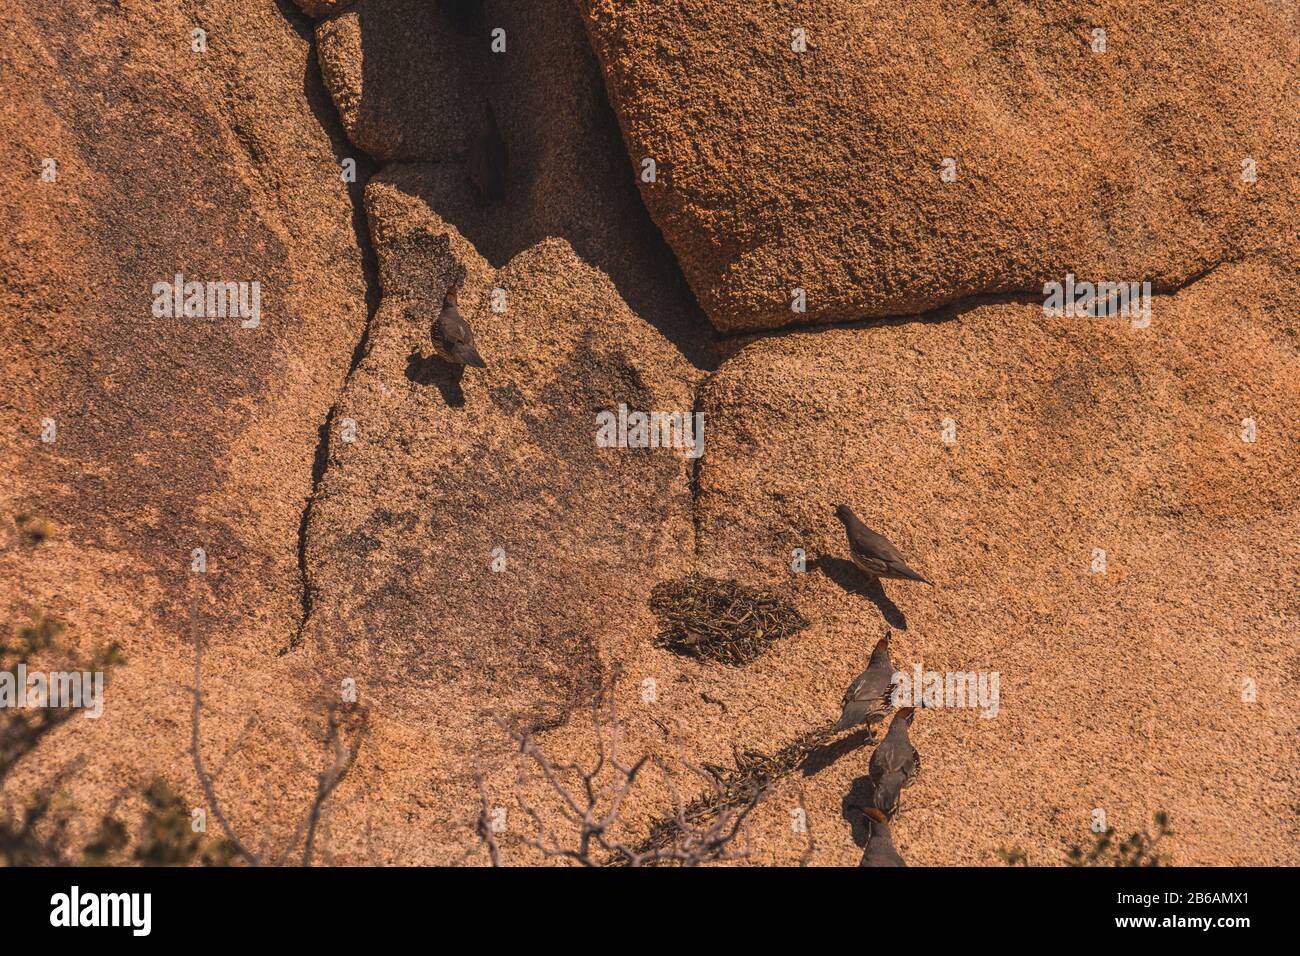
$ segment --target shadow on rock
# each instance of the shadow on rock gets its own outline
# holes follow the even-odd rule
[[[491,6],[491,24],[512,36],[529,36],[508,69],[482,38],[489,19],[480,0],[415,0],[409,3],[356,4],[338,34],[361,51],[359,75],[348,77],[350,94],[360,97],[354,110],[367,136],[390,154],[378,178],[419,199],[470,242],[496,270],[546,238],[564,239],[582,260],[606,275],[627,307],[669,339],[695,367],[712,371],[718,364],[715,336],[672,252],[643,204],[615,112],[609,104],[602,74],[588,40],[584,19],[570,0],[536,0],[532,4]],[[479,141],[466,133],[489,106],[506,156],[503,196],[485,205],[471,173]],[[456,115],[443,115],[443,106],[463,103]],[[435,59],[426,54],[431,46],[440,52]],[[432,125],[436,137],[419,132]]]
[[[878,608],[888,624],[896,629],[904,630],[908,627],[905,615],[887,595],[879,579],[864,574],[848,560],[827,556],[821,556],[809,564],[811,568],[818,569],[848,593],[867,598]]]
[[[811,750],[803,762],[802,772],[805,777],[809,777],[830,766],[841,758],[866,745],[875,741],[875,733],[871,728],[863,727],[844,737]]]
[[[869,836],[869,822],[862,810],[873,806],[875,786],[869,775],[865,774],[854,779],[849,790],[842,799],[842,816],[850,826],[854,843],[860,848],[865,849]]]
[[[452,408],[463,408],[465,404],[465,397],[460,383],[464,373],[463,366],[448,362],[436,355],[425,357],[417,349],[409,355],[405,374],[407,379],[416,384],[425,386],[432,385],[437,386],[445,402]]]

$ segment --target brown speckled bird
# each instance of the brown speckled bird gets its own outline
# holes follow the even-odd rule
[[[867,527],[847,505],[841,504],[834,509],[835,516],[844,524],[849,544],[852,563],[865,573],[874,577],[903,579],[932,584],[929,580],[909,567],[896,547],[885,537]]]
[[[866,808],[862,811],[868,819],[869,833],[867,843],[859,867],[906,867],[907,865],[893,844],[891,831],[885,814],[876,808]]]
[[[458,365],[485,368],[486,364],[477,351],[472,330],[469,324],[461,315],[457,306],[458,289],[452,288],[446,295],[442,308],[432,327],[431,336],[435,350],[445,359]]]
[[[918,753],[909,740],[908,731],[914,716],[915,708],[901,708],[894,716],[884,740],[874,750],[870,759],[869,775],[874,787],[873,804],[891,818],[897,811],[901,790],[911,786],[920,772],[921,761]]]
[[[836,733],[882,717],[889,711],[894,669],[889,654],[890,631],[886,631],[873,650],[868,667],[855,678],[843,695],[841,716],[833,728]]]

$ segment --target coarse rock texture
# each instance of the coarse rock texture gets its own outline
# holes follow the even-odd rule
[[[476,133],[485,93],[474,71],[476,40],[457,31],[435,3],[411,3],[406,0],[361,0],[343,13],[322,21],[317,28],[317,49],[322,71],[350,141],[377,160],[412,159],[444,160],[463,157]],[[415,114],[425,122],[410,122]]]
[[[83,652],[116,640],[128,660],[112,677],[104,717],[66,722],[7,782],[10,794],[29,795],[70,767],[77,826],[94,826],[111,803],[135,800],[154,774],[165,776],[193,807],[202,804],[188,756],[194,636],[207,641],[210,715],[204,732],[213,753],[247,747],[216,783],[234,818],[270,827],[293,822],[313,791],[317,757],[322,727],[312,701],[320,686],[276,656],[301,623],[303,582],[298,553],[299,526],[312,486],[318,431],[345,377],[367,319],[367,282],[350,189],[340,176],[339,156],[346,146],[310,51],[310,23],[291,7],[243,0],[214,0],[195,12],[188,3],[72,4],[12,8],[0,30],[0,67],[9,80],[0,118],[11,161],[4,164],[0,227],[12,239],[0,252],[0,295],[7,334],[0,386],[0,582],[5,628],[37,607],[68,621],[67,640]],[[260,325],[244,329],[239,318],[155,318],[153,284],[185,280],[260,282]],[[13,515],[38,514],[58,526],[54,539],[34,547],[20,546]],[[207,574],[190,573],[193,548],[207,551]],[[57,180],[41,181],[44,158],[56,160]],[[193,29],[206,30],[207,52],[192,50]],[[55,442],[40,441],[45,418],[58,427]]]
[[[1150,281],[1170,289],[1222,261],[1238,259],[1284,219],[1295,229],[1298,133],[1295,88],[1300,47],[1293,5],[1256,0],[1227,9],[1206,0],[1174,6],[1144,0],[1015,3],[816,0],[809,3],[684,0],[669,13],[654,0],[579,0],[637,173],[646,157],[657,163],[657,182],[641,184],[642,195],[713,324],[724,332],[915,313],[977,293],[1035,290],[1070,271],[1093,280]],[[806,312],[791,311],[795,288],[806,290]],[[941,180],[945,157],[955,160],[956,181]],[[1105,30],[1105,52],[1094,52],[1094,29]],[[1243,182],[1246,160],[1254,160],[1257,182]],[[805,31],[807,51],[795,52],[795,30]]]
[[[1119,319],[1048,319],[1038,304],[988,303],[948,319],[792,334],[756,340],[722,366],[701,392],[711,436],[699,477],[700,556],[719,570],[751,580],[791,582],[800,610],[818,625],[801,640],[777,646],[720,697],[737,715],[734,734],[766,751],[790,739],[790,727],[825,719],[887,625],[896,669],[1000,673],[997,718],[982,719],[975,709],[920,711],[911,730],[925,767],[892,831],[910,864],[995,864],[994,849],[1019,845],[1036,865],[1056,864],[1087,834],[1095,807],[1125,836],[1163,808],[1175,820],[1174,862],[1264,864],[1297,860],[1295,728],[1298,714],[1294,631],[1300,523],[1300,441],[1290,420],[1300,392],[1294,263],[1262,259],[1223,267],[1174,296],[1156,297],[1146,330]],[[833,505],[844,502],[891,539],[935,587],[898,581],[870,587],[850,564]],[[807,808],[815,820],[833,819],[866,760],[847,758],[819,774]],[[809,570],[790,579],[794,548],[806,550]],[[1258,424],[1253,444],[1241,438],[1248,417]]]
[[[337,404],[329,460],[307,527],[311,612],[303,650],[358,682],[387,720],[417,734],[424,754],[409,800],[435,798],[435,819],[423,819],[420,852],[429,852],[439,833],[457,837],[474,814],[472,771],[504,737],[489,715],[535,728],[556,725],[601,684],[607,660],[621,660],[631,636],[651,630],[647,591],[661,577],[685,572],[692,549],[690,461],[682,452],[595,447],[595,415],[623,403],[634,409],[690,409],[698,373],[666,340],[623,305],[609,279],[580,260],[562,239],[543,240],[496,271],[422,202],[379,180],[369,186],[367,204],[381,266],[382,306],[372,325],[368,351]],[[462,370],[432,355],[429,331],[446,289],[463,269],[467,274],[458,299],[489,367]],[[386,793],[372,803],[400,804],[399,794]],[[501,311],[492,311],[493,290],[502,290]],[[345,424],[356,434],[352,442],[337,439]]]
[[[335,411],[324,478],[305,529],[311,613],[297,654],[311,672],[355,678],[380,716],[368,753],[379,754],[368,800],[337,807],[338,852],[391,862],[444,862],[464,856],[478,805],[472,774],[480,768],[503,797],[515,782],[497,717],[536,727],[553,726],[615,667],[665,680],[684,665],[650,645],[649,589],[660,580],[687,572],[693,549],[690,461],[679,451],[598,449],[595,414],[619,408],[690,412],[702,367],[714,361],[708,327],[626,173],[624,151],[579,19],[568,0],[551,0],[526,11],[501,4],[475,18],[364,0],[344,15],[318,24],[319,53],[346,127],[376,155],[391,159],[367,187],[366,212],[379,260],[382,301],[362,360]],[[510,153],[505,200],[487,207],[476,195],[466,169],[466,131],[490,101]],[[489,367],[460,374],[431,354],[430,324],[458,270],[468,271],[460,301]],[[559,732],[555,745],[574,755],[590,746],[590,725]],[[663,738],[649,714],[629,720],[629,739]],[[430,41],[410,42],[411,22],[424,16],[441,56],[429,56]],[[489,52],[487,23],[506,29],[508,54]],[[650,781],[653,796],[635,817],[643,827],[665,804]],[[505,840],[515,861],[529,858],[514,835]],[[355,423],[356,442],[339,441],[343,421]],[[504,312],[493,312],[490,295],[504,289]],[[497,547],[503,550],[505,572],[491,571]],[[363,60],[335,56],[349,47],[366,52]],[[466,25],[485,27],[467,40]]]
[[[159,773],[202,806],[188,756],[194,636],[206,637],[204,743],[224,808],[247,843],[276,852],[288,845],[323,767],[322,707],[355,684],[371,730],[322,821],[318,860],[348,864],[485,863],[475,832],[481,798],[509,812],[503,862],[538,862],[516,786],[548,827],[573,832],[536,774],[521,784],[507,725],[529,728],[557,761],[592,760],[596,735],[578,705],[615,673],[625,760],[653,752],[676,768],[678,797],[702,791],[683,763],[731,768],[752,752],[778,756],[837,717],[840,694],[889,625],[899,668],[1000,672],[999,714],[924,709],[912,728],[925,767],[894,823],[894,841],[911,864],[996,864],[998,847],[1020,847],[1034,864],[1058,865],[1101,808],[1124,835],[1166,809],[1178,834],[1164,848],[1178,864],[1297,863],[1296,769],[1297,361],[1293,108],[1281,96],[1296,44],[1280,6],[1256,0],[1225,21],[1208,9],[1107,2],[1076,16],[1060,5],[682,4],[396,0],[299,0],[314,26],[285,0],[210,0],[200,12],[172,2],[14,15],[0,34],[0,65],[20,82],[0,118],[22,161],[7,167],[0,297],[6,317],[0,604],[12,620],[40,607],[66,618],[79,649],[116,639],[126,647],[102,720],[65,723],[4,781],[6,797],[66,784],[84,830]],[[742,668],[696,661],[656,645],[651,588],[694,571],[776,589],[811,622]],[[804,800],[821,864],[856,864],[870,735],[858,731],[818,751],[753,815],[752,863],[790,864],[810,845],[790,822]],[[1152,321],[1045,318],[1034,288],[1064,275],[1157,282]],[[151,286],[181,271],[190,279],[261,280],[263,321],[153,319]],[[703,459],[672,449],[598,448],[595,415],[619,407],[705,414]],[[848,502],[937,584],[866,585],[852,568],[832,506]],[[433,356],[429,327],[450,287],[463,281],[459,299],[488,367],[461,371]],[[510,155],[503,200],[484,203],[468,174],[489,105]],[[610,835],[635,843],[664,815],[674,792],[650,766]],[[809,290],[808,322],[854,319],[957,303],[910,319],[731,337],[788,323],[792,286]],[[56,522],[52,541],[25,545],[9,518],[26,511]],[[659,183],[636,185],[643,155],[659,159]],[[941,156],[958,157],[958,181],[939,183]],[[809,53],[788,51],[793,26],[809,30]],[[191,547],[209,552],[207,575],[189,573]],[[352,196],[338,173],[348,157],[360,165]],[[1092,25],[1107,27],[1107,53],[1088,50]],[[42,157],[59,158],[58,182],[39,181]],[[45,417],[57,420],[58,442],[38,441]],[[208,52],[190,52],[193,28],[207,30]],[[1258,182],[1240,180],[1244,156],[1258,161]]]

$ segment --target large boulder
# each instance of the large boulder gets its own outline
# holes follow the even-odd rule
[[[442,160],[463,157],[478,130],[487,90],[482,87],[475,54],[485,54],[487,40],[464,35],[435,2],[412,3],[407,0],[362,0],[317,25],[317,56],[349,140],[376,160],[413,159]]]
[[[1118,0],[1088,6],[1050,0],[1010,10],[984,3],[819,0],[802,4],[683,0],[669,12],[654,0],[579,0],[627,143],[634,176],[648,158],[657,163],[657,182],[639,181],[643,197],[713,324],[726,332],[918,312],[977,293],[1035,290],[1070,271],[1095,280],[1151,281],[1166,290],[1253,247],[1262,231],[1285,215],[1295,228],[1297,119],[1292,89],[1300,47],[1292,10],[1266,0],[1252,0],[1226,13],[1214,3],[1172,7],[1147,0]],[[791,311],[794,289],[805,290],[806,312]],[[944,181],[945,159],[954,160],[955,182]],[[794,31],[803,31],[807,49],[796,53]]]
[[[426,204],[457,229],[497,268],[547,237],[563,237],[580,257],[606,273],[632,310],[670,338],[697,365],[713,365],[709,328],[628,175],[621,140],[578,14],[568,0],[544,0],[524,8],[506,3],[463,4],[477,11],[471,16],[459,13],[459,5],[406,0],[359,0],[346,14],[317,23],[318,57],[351,142],[385,164],[385,175],[422,194]],[[468,167],[489,105],[505,144],[508,157],[505,194],[500,202],[485,204],[476,192]],[[505,31],[505,51],[492,52],[492,30]]]

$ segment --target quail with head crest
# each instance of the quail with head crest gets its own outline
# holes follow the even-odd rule
[[[862,811],[868,820],[869,835],[859,867],[907,867],[906,863],[896,849],[892,840],[892,834],[885,814],[877,808],[866,808]]]
[[[889,711],[894,670],[889,653],[890,632],[886,631],[873,650],[868,667],[855,678],[843,695],[841,716],[833,728],[836,733],[883,717]]]
[[[911,707],[900,709],[894,716],[884,739],[872,753],[869,766],[869,775],[874,787],[873,800],[874,806],[891,818],[897,811],[901,791],[913,784],[920,770],[921,761],[918,753],[908,737],[908,731],[916,711]]]
[[[847,505],[841,504],[835,507],[834,514],[844,525],[850,548],[850,554],[853,564],[868,575],[879,578],[891,578],[911,580],[932,585],[931,581],[908,566],[899,551],[887,538],[867,527]]]
[[[458,287],[453,286],[447,293],[442,307],[433,324],[431,336],[435,350],[446,360],[458,365],[485,368],[486,364],[477,351],[472,329],[460,313],[457,306]]]

